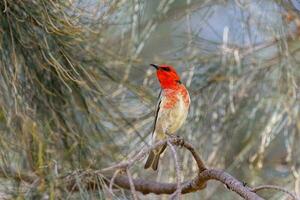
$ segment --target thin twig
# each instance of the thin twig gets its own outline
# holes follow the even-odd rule
[[[207,169],[204,163],[198,154],[195,150],[193,146],[189,143],[184,141],[182,145],[182,139],[173,137],[165,140],[160,141],[146,148],[145,148],[136,155],[134,157],[130,158],[126,161],[125,162],[123,161],[119,163],[103,169],[96,171],[102,173],[108,171],[110,171],[118,169],[124,169],[128,167],[131,167],[132,164],[141,159],[141,158],[147,154],[152,150],[160,146],[169,141],[171,143],[177,146],[180,145],[181,145],[188,149],[192,154],[196,162],[200,172],[206,169]]]
[[[251,191],[256,193],[256,192],[260,191],[260,190],[271,189],[283,192],[287,194],[293,198],[295,200],[299,200],[299,198],[297,198],[297,196],[289,191],[281,187],[273,185],[260,185],[262,186],[258,186],[251,189]]]
[[[138,200],[138,199],[135,187],[133,181],[132,176],[128,168],[127,167],[126,171],[130,185],[130,189],[133,196],[133,198],[134,200]]]
[[[173,157],[175,165],[176,173],[176,178],[177,188],[175,192],[174,192],[170,198],[171,199],[173,199],[173,195],[175,197],[176,194],[178,200],[182,199],[181,198],[181,171],[178,159],[177,154],[174,147],[172,143],[171,144],[169,140],[167,143],[170,148],[172,152]]]
[[[116,178],[120,171],[121,170],[116,170],[113,175],[110,181],[109,188],[110,195],[111,193],[113,196],[113,190],[112,190],[115,178]]]
[[[190,151],[197,164],[199,171],[200,172],[201,172],[207,169],[204,163],[197,152],[196,153],[195,149],[192,144],[189,143],[185,141],[183,141],[183,144],[180,144],[184,147]],[[177,145],[181,145],[179,144],[174,144]]]
[[[151,147],[146,148],[141,151],[136,155],[132,158],[128,158],[130,159],[124,162],[121,162],[112,166],[98,170],[100,173],[103,172],[110,171],[118,169],[124,169],[131,166],[134,163],[139,160],[144,156],[150,152],[152,150],[160,146],[168,141],[169,140],[162,140],[155,144],[150,146]]]

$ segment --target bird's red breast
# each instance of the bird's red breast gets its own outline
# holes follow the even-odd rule
[[[184,105],[187,107],[189,107],[190,102],[190,98],[187,89],[181,84],[176,87],[171,89],[165,89],[164,95],[166,96],[166,101],[168,101],[164,104],[164,108],[169,109],[173,108],[180,99],[182,96],[184,103]]]

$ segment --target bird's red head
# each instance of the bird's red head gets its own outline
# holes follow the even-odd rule
[[[160,83],[162,89],[174,88],[175,87],[179,85],[177,84],[181,84],[179,76],[174,68],[174,67],[167,65],[157,65],[151,64],[151,66],[155,67],[157,71],[157,77]]]

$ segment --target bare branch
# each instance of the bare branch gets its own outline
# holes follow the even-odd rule
[[[187,181],[181,183],[181,193],[184,194],[194,192],[201,190],[205,188],[205,183],[209,180],[216,180],[223,183],[231,190],[235,192],[245,199],[254,200],[263,200],[258,195],[251,191],[251,188],[246,187],[239,181],[227,173],[223,171],[215,169],[207,169],[198,174],[194,179]],[[173,194],[177,189],[177,183],[165,183],[148,180],[138,178],[136,179],[132,179],[132,182],[135,188],[135,190],[145,194],[153,193],[158,195],[163,194]],[[96,177],[98,176],[105,177],[105,182],[108,186],[112,176],[105,176],[102,174],[91,171],[90,173],[85,173],[85,180],[89,180],[89,182],[84,182],[86,185],[86,189],[93,190],[97,184]],[[130,185],[130,181],[128,176],[120,175],[114,179],[114,185],[129,190],[131,189]],[[68,188],[72,188],[74,192],[79,189],[77,185],[74,177],[69,177],[68,180],[69,184]]]
[[[185,141],[181,141],[180,139],[177,139],[172,142],[173,141],[171,141],[173,144],[178,146],[179,145],[184,147],[190,151],[193,157],[197,164],[199,171],[200,172],[201,172],[207,169],[204,163],[197,152],[196,152],[194,147],[189,143]]]
[[[132,176],[129,170],[127,168],[126,171],[128,178],[131,192],[133,196],[133,198],[134,200],[138,200],[138,199],[135,187],[133,181]]]
[[[112,195],[113,194],[113,190],[112,190],[114,182],[115,179],[118,174],[119,174],[120,170],[116,170],[113,175],[110,181],[109,187],[109,191]]]
[[[181,198],[181,171],[178,159],[174,146],[168,141],[167,143],[170,148],[172,152],[173,157],[175,165],[176,173],[176,180],[177,188],[176,190],[173,194],[170,198],[171,199],[173,199],[173,196],[174,194],[174,197],[177,196],[177,199],[180,200]]]
[[[129,160],[124,162],[121,162],[112,166],[99,170],[97,171],[99,172],[103,172],[110,171],[118,169],[124,169],[131,166],[134,163],[139,160],[144,156],[150,152],[152,150],[158,147],[167,142],[167,140],[163,140],[147,148],[146,148],[141,151],[136,155],[133,158],[129,158]]]
[[[92,172],[85,178],[92,181],[91,177],[100,176],[104,176],[107,182],[106,184],[110,184],[110,181],[113,177],[109,175],[103,175],[103,173],[114,169],[124,169],[124,167],[129,167],[135,162],[142,158],[146,154],[153,149],[167,142],[174,145],[178,146],[182,146],[188,149],[192,154],[197,164],[199,171],[197,175],[194,179],[180,183],[181,193],[184,194],[198,191],[204,189],[208,180],[215,180],[219,181],[223,183],[231,190],[235,192],[245,199],[254,200],[259,200],[263,199],[256,194],[257,193],[252,192],[250,188],[246,187],[239,181],[227,173],[220,170],[206,168],[203,161],[190,143],[186,142],[179,138],[173,137],[157,143],[145,149],[132,158],[125,162],[122,162],[111,167]],[[133,188],[129,185],[134,185],[135,190],[140,192],[144,194],[152,193],[157,194],[172,194],[177,191],[178,187],[178,183],[163,183],[149,180],[139,179],[132,179],[132,184],[129,176],[120,175],[115,177],[114,181],[115,185],[125,189],[131,190]],[[87,189],[96,188],[92,186],[98,183],[91,181],[87,183]],[[69,177],[70,182],[70,186],[67,188],[72,188],[72,177]]]
[[[111,191],[114,186],[133,191],[132,192],[134,199],[138,199],[136,191],[146,194],[152,193],[157,194],[168,194],[179,193],[184,194],[199,191],[206,187],[206,182],[210,180],[215,180],[220,182],[227,186],[228,188],[239,195],[243,198],[249,200],[260,200],[264,199],[255,193],[258,191],[264,189],[275,189],[286,193],[295,199],[298,199],[294,194],[280,187],[268,185],[251,188],[245,185],[229,174],[221,170],[215,169],[207,169],[202,160],[191,144],[178,138],[169,138],[166,140],[158,143],[147,148],[140,152],[132,158],[125,162],[122,162],[111,167],[100,170],[82,170],[73,172],[66,176],[60,177],[61,180],[67,185],[67,189],[71,192],[75,192],[79,190],[76,177],[80,177],[81,183],[80,187],[84,187],[88,190],[94,190],[97,188],[103,188],[103,186],[99,186],[98,178],[101,177],[101,178]],[[147,153],[158,146],[163,144],[166,142],[168,143],[172,151],[174,158],[176,167],[177,179],[177,183],[166,183],[147,180],[139,178],[133,179],[129,170],[129,167],[134,163],[139,160]],[[196,162],[199,169],[198,173],[193,179],[180,183],[180,170],[175,150],[173,145],[182,146],[189,150],[192,154]],[[8,170],[4,173],[0,167],[0,176],[6,174],[6,176],[15,177],[22,175],[23,176],[15,180],[31,183],[38,179],[35,176],[27,175],[23,173],[18,173],[13,170]],[[119,170],[123,170],[125,169],[128,175],[120,175]],[[117,170],[115,173],[107,172],[113,170]]]
[[[261,190],[271,189],[283,192],[287,194],[293,198],[294,200],[298,200],[300,199],[296,197],[296,195],[285,189],[281,187],[273,185],[260,185],[262,186],[258,186],[251,189],[251,191],[255,192],[255,193]]]

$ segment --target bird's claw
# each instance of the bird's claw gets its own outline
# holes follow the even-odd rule
[[[177,137],[178,145],[182,148],[184,145],[184,141],[183,137],[181,137],[177,135]]]
[[[184,140],[181,136],[170,134],[167,133],[168,137],[171,139],[173,139],[175,144],[181,147],[185,146],[184,145]]]

